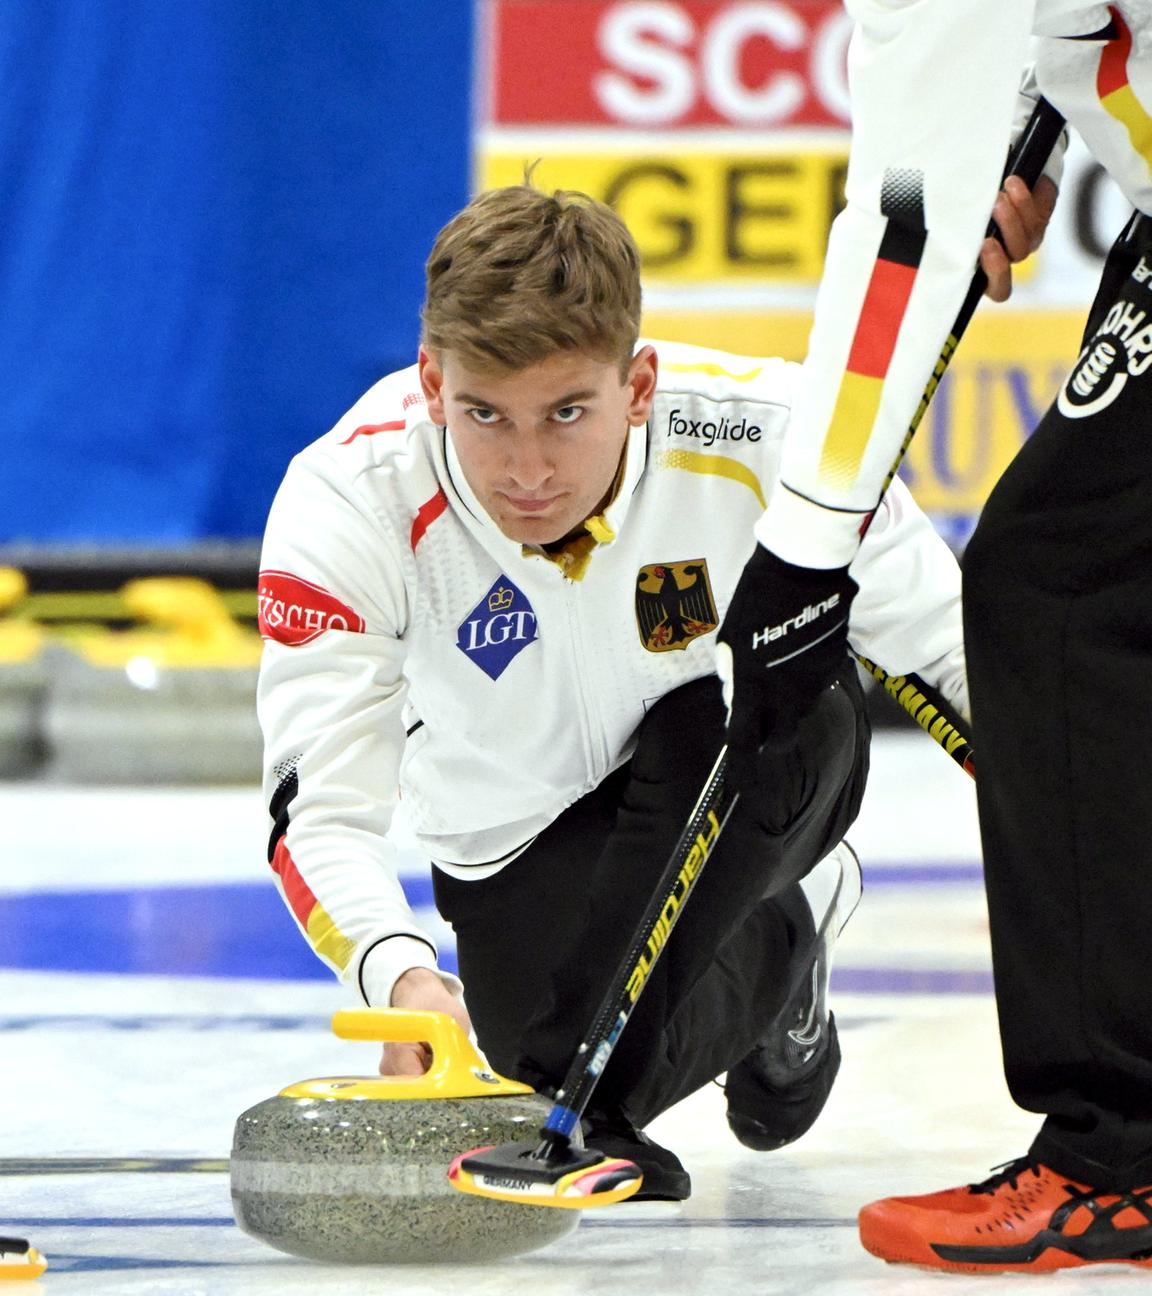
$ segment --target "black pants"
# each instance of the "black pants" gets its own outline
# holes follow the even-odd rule
[[[623,954],[723,742],[724,710],[715,676],[672,691],[648,711],[631,761],[567,810],[517,859],[489,880],[462,881],[434,871],[437,908],[456,930],[460,971],[479,1042],[496,1070],[559,1084]],[[858,812],[867,770],[868,728],[853,667],[848,663],[842,681],[828,691],[803,730],[799,746],[763,773],[765,796],[739,802],[655,968],[596,1090],[595,1105],[620,1107],[640,1126],[747,1055],[782,1004],[788,964],[796,935],[775,897],[803,876],[836,845]]]
[[[994,490],[965,558],[965,628],[978,752],[978,788],[999,1013],[1008,1084],[1019,1105],[1047,1116],[1032,1151],[1055,1171],[1105,1189],[1152,1183],[1152,786],[1146,744],[1152,715],[1152,371],[1152,224],[1145,217],[1131,225],[1111,253],[1085,336],[1084,349],[1061,395]]]

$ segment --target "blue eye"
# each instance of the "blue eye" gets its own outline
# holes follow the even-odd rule
[[[465,411],[468,416],[476,422],[484,426],[490,426],[499,420],[500,416],[493,410],[482,407],[469,408]]]
[[[576,422],[585,412],[584,407],[576,405],[562,407],[554,412],[553,419],[558,422],[567,424]]]

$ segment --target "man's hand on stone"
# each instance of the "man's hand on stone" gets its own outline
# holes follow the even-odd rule
[[[391,1007],[442,1012],[454,1018],[468,1034],[472,1028],[469,1017],[460,1000],[448,990],[439,976],[428,968],[410,968],[397,979],[391,995]],[[426,1042],[409,1043],[394,1042],[385,1044],[379,1070],[381,1075],[422,1075],[428,1068],[433,1058]]]

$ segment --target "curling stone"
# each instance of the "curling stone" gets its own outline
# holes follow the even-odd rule
[[[28,620],[8,616],[0,621],[0,778],[29,773],[42,763],[45,755],[41,714],[46,682],[42,656],[44,636],[40,627]],[[7,612],[27,594],[27,584],[22,573],[12,568],[0,568],[0,612]]]
[[[430,1069],[420,1077],[327,1078],[298,1083],[243,1113],[236,1124],[231,1162],[231,1188],[236,1221],[245,1232],[282,1251],[316,1260],[352,1263],[436,1263],[489,1261],[524,1253],[560,1239],[576,1228],[580,1212],[504,1202],[457,1192],[448,1184],[447,1169],[453,1158],[477,1147],[533,1138],[552,1105],[528,1087],[492,1074],[455,1021],[443,1013],[367,1009],[338,1012],[332,1021],[335,1034],[346,1039],[428,1042],[434,1055]]]
[[[224,783],[258,781],[261,767],[262,741],[255,710],[256,685],[261,647],[260,637],[236,624],[215,588],[193,578],[152,578],[129,582],[120,593],[130,613],[147,626],[122,632],[105,631],[74,636],[65,647],[54,649],[45,721],[55,772],[65,780],[86,783]]]

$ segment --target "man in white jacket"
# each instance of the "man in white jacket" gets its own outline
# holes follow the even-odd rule
[[[640,262],[631,236],[611,210],[574,195],[544,195],[525,185],[481,195],[443,229],[430,255],[419,363],[378,382],[331,431],[295,457],[270,513],[260,576],[261,627],[267,643],[259,690],[272,833],[268,855],[290,908],[318,954],[370,1003],[444,1011],[474,1029],[493,1066],[545,1088],[560,1081],[723,741],[726,714],[714,665],[715,636],[751,546],[751,527],[773,489],[798,367],[681,345],[639,342]],[[772,1149],[801,1136],[823,1107],[840,1059],[834,1019],[825,1006],[830,948],[860,895],[859,865],[842,838],[858,810],[867,768],[868,729],[854,663],[846,653],[803,727],[739,804],[600,1082],[587,1125],[589,1145],[642,1166],[645,1197],[686,1198],[690,1179],[675,1156],[638,1132],[661,1110],[726,1071],[730,1124],[746,1145]],[[895,673],[917,672],[964,713],[967,707],[957,564],[900,484],[895,485],[855,560],[851,645]],[[460,979],[438,968],[435,949],[404,901],[387,835],[398,797],[432,864],[437,905],[457,933]],[[381,1070],[417,1072],[426,1064],[421,1046],[390,1045]]]

